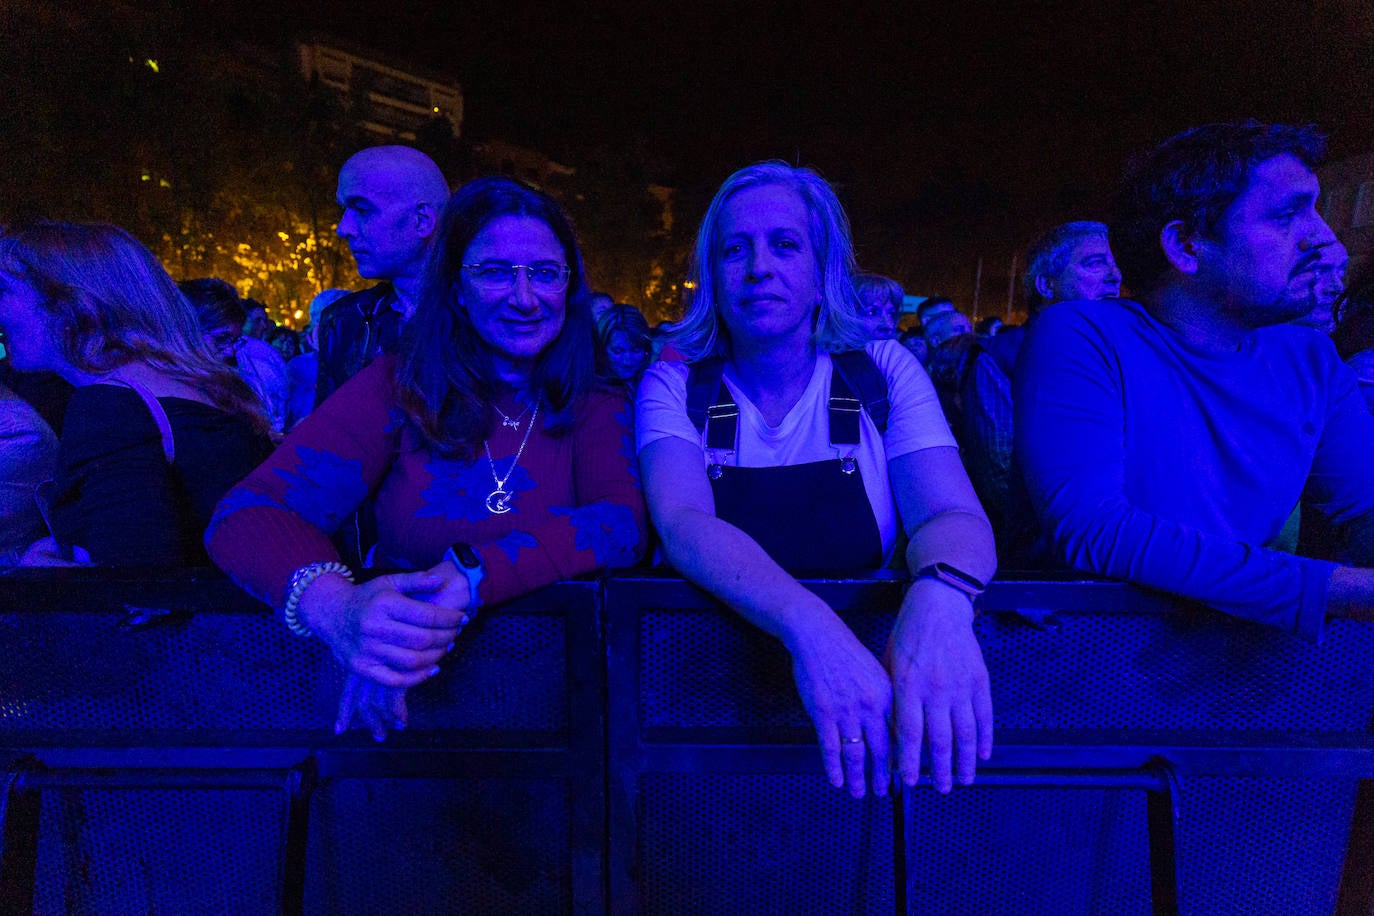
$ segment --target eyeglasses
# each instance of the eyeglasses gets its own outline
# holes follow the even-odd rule
[[[474,285],[482,289],[493,291],[504,291],[514,286],[519,272],[525,270],[530,286],[537,291],[551,293],[565,290],[570,280],[570,268],[551,262],[542,262],[531,265],[512,264],[500,261],[485,261],[478,264],[465,264],[461,267],[467,271]]]

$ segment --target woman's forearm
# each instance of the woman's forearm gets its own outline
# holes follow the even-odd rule
[[[980,510],[969,508],[951,508],[933,515],[911,534],[906,553],[907,566],[912,575],[932,563],[946,562],[986,583],[995,574],[997,566],[994,537],[990,523]]]
[[[710,514],[689,508],[679,508],[665,518],[655,518],[669,562],[686,578],[709,592],[755,625],[775,636],[792,652],[803,632],[813,634],[827,623],[841,623],[826,603],[778,566],[754,540],[738,528]]]

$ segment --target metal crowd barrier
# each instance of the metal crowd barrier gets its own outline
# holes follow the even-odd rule
[[[982,597],[977,629],[993,679],[998,745],[973,786],[940,797],[924,784],[894,799],[855,801],[828,786],[781,647],[680,580],[649,574],[562,583],[475,620],[441,675],[410,694],[411,727],[378,745],[359,731],[335,737],[330,729],[342,675],[319,644],[298,639],[216,573],[193,571],[147,577],[93,570],[13,571],[0,581],[0,913],[360,912],[867,913],[1370,913],[1374,903],[1374,626],[1333,621],[1320,647],[1114,583],[1004,576]],[[878,578],[809,582],[876,651],[882,649],[902,583]]]

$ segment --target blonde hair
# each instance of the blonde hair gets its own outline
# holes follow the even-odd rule
[[[730,356],[728,331],[717,315],[716,292],[716,261],[719,256],[719,222],[725,205],[738,191],[775,184],[795,191],[805,204],[809,218],[811,243],[818,262],[821,300],[812,340],[823,352],[861,348],[870,337],[859,317],[860,302],[852,281],[856,268],[847,216],[829,184],[810,168],[794,168],[781,161],[767,161],[738,170],[723,183],[710,204],[699,229],[693,258],[689,271],[690,302],[683,320],[668,326],[667,339],[690,363],[713,355]]]

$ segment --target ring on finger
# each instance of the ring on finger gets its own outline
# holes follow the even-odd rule
[[[841,736],[841,741],[846,744],[858,744],[863,742],[863,737],[847,737]]]

